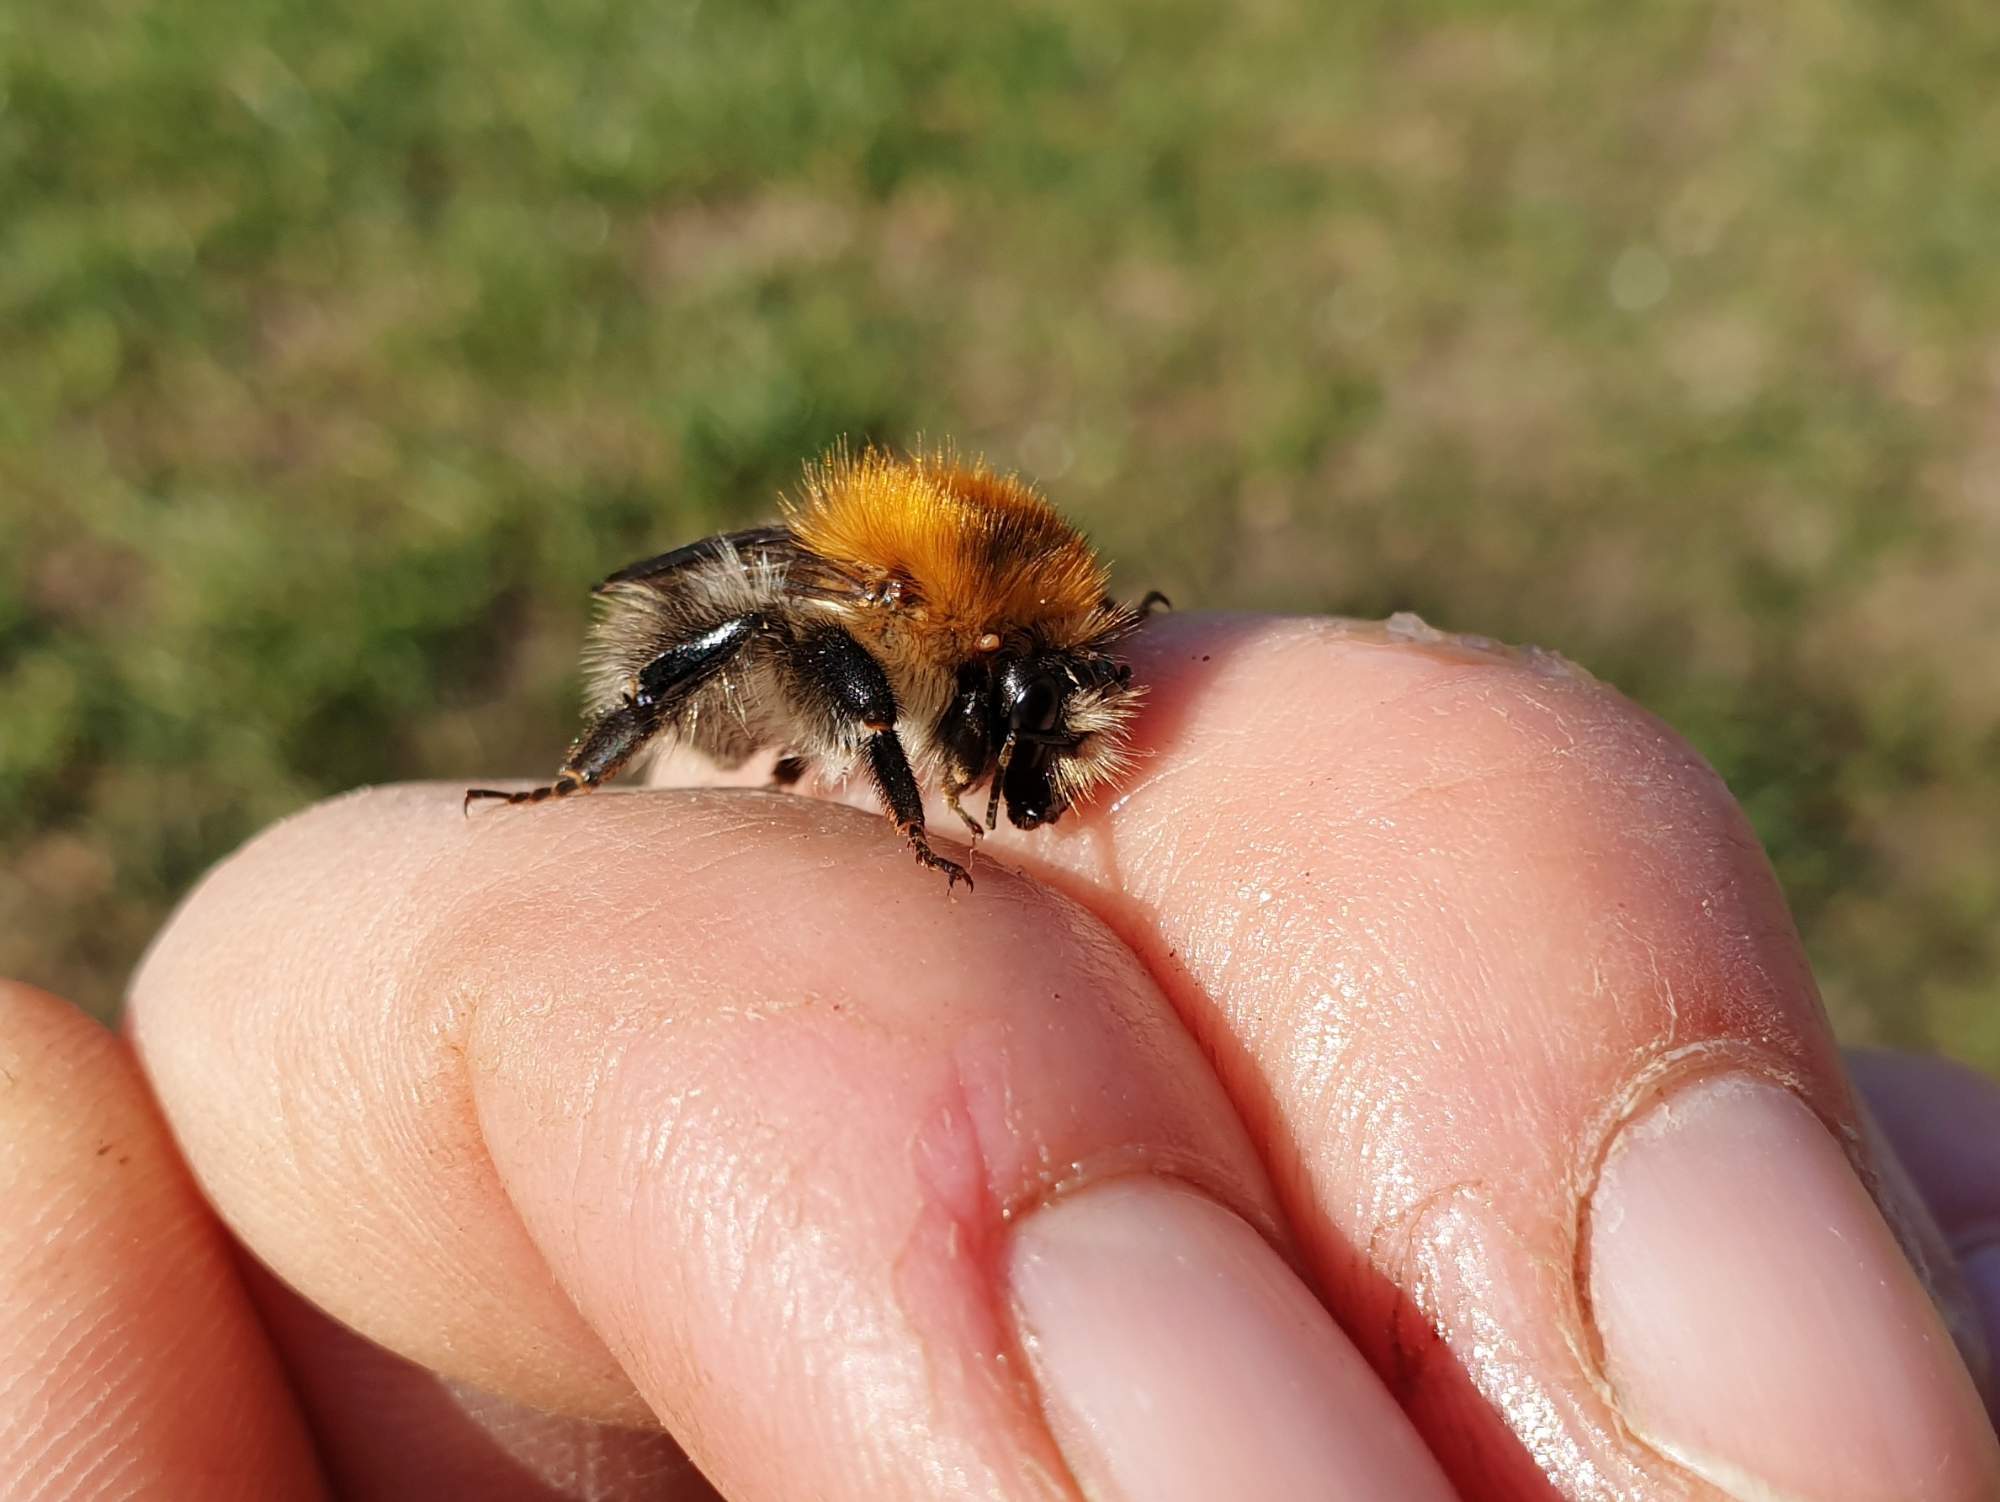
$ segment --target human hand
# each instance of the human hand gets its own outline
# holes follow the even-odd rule
[[[952,899],[873,818],[828,803],[731,789],[602,796],[460,819],[458,787],[368,791],[286,822],[217,869],[170,924],[134,983],[126,1047],[26,992],[0,1007],[0,1491],[36,1496],[545,1496],[822,1499],[1091,1498],[1785,1498],[1966,1502],[2000,1495],[2000,1449],[1947,1329],[1982,1352],[1980,1305],[1956,1279],[1941,1234],[1862,1119],[1765,861],[1721,785],[1656,721],[1552,660],[1340,623],[1172,617],[1147,629],[1133,655],[1152,694],[1124,795],[1052,830],[995,836],[974,896]],[[2000,1225],[2000,1091],[1941,1065],[1875,1058],[1860,1073],[1949,1232]],[[234,1259],[223,1225],[286,1285]],[[1971,1263],[1991,1321],[2000,1278]]]

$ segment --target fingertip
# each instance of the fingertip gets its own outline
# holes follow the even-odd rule
[[[104,1495],[315,1496],[322,1490],[311,1448],[278,1365],[238,1279],[227,1240],[194,1189],[121,1039],[56,998],[33,987],[0,982],[0,1204],[0,1371],[0,1495],[41,1496],[50,1476],[90,1476]]]
[[[644,1421],[648,1412],[610,1356],[554,1284],[506,1201],[472,1112],[462,1044],[473,996],[455,980],[454,920],[492,892],[526,883],[578,827],[567,815],[470,821],[455,816],[464,790],[438,784],[362,789],[311,807],[264,832],[205,876],[156,940],[133,984],[129,1020],[137,1053],[204,1189],[237,1236],[283,1279],[368,1339],[442,1373],[556,1412],[609,1421]],[[482,933],[468,923],[463,943],[478,944]]]
[[[0,1083],[9,1088],[12,1109],[22,1109],[28,1102],[10,1092],[24,1089],[32,1100],[53,1088],[75,1090],[91,1096],[116,1083],[114,1059],[118,1052],[113,1035],[101,1024],[67,1002],[38,987],[8,978],[0,978]]]

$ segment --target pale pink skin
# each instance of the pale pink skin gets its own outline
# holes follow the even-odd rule
[[[620,793],[459,817],[459,788],[386,789],[332,802],[274,830],[217,869],[170,924],[134,984],[128,1050],[38,994],[0,995],[0,1496],[121,1496],[114,1486],[32,1489],[37,1474],[111,1453],[155,1496],[629,1496],[869,1502],[946,1498],[1717,1498],[1974,1502],[2000,1495],[2000,1450],[1948,1330],[1979,1363],[1981,1317],[1943,1247],[2000,1228],[2000,1163],[1927,1106],[1930,1065],[1874,1061],[1868,1075],[1943,1231],[1870,1144],[1772,877],[1728,794],[1679,740],[1610,691],[1549,660],[1342,622],[1169,618],[1134,653],[1150,696],[1128,785],[1052,830],[994,836],[956,900],[872,816],[828,802],[730,789]],[[1957,1110],[2000,1121],[1989,1086],[1952,1074]],[[233,1266],[224,1226],[277,1276]]]

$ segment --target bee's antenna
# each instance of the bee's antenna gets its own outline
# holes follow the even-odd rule
[[[985,817],[985,827],[990,832],[996,828],[998,811],[1003,781],[1013,754],[1016,742],[1016,733],[1010,730],[1005,739],[999,754],[992,782]]]

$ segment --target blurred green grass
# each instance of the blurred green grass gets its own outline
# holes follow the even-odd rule
[[[1748,806],[1784,878],[1836,1018],[1849,1036],[1939,1045],[2000,1066],[2000,93],[2000,13],[1965,0],[1808,0],[1796,6],[1261,0],[1239,8],[1102,0],[1005,8],[439,0],[83,0],[0,13],[0,966],[109,1010],[151,929],[202,868],[270,819],[357,781],[541,772],[568,738],[587,583],[627,559],[766,512],[803,457],[836,435],[943,435],[1041,477],[1119,559],[1123,581],[1197,605],[1420,613],[1441,624],[1557,646],[1665,714],[1713,759]]]

